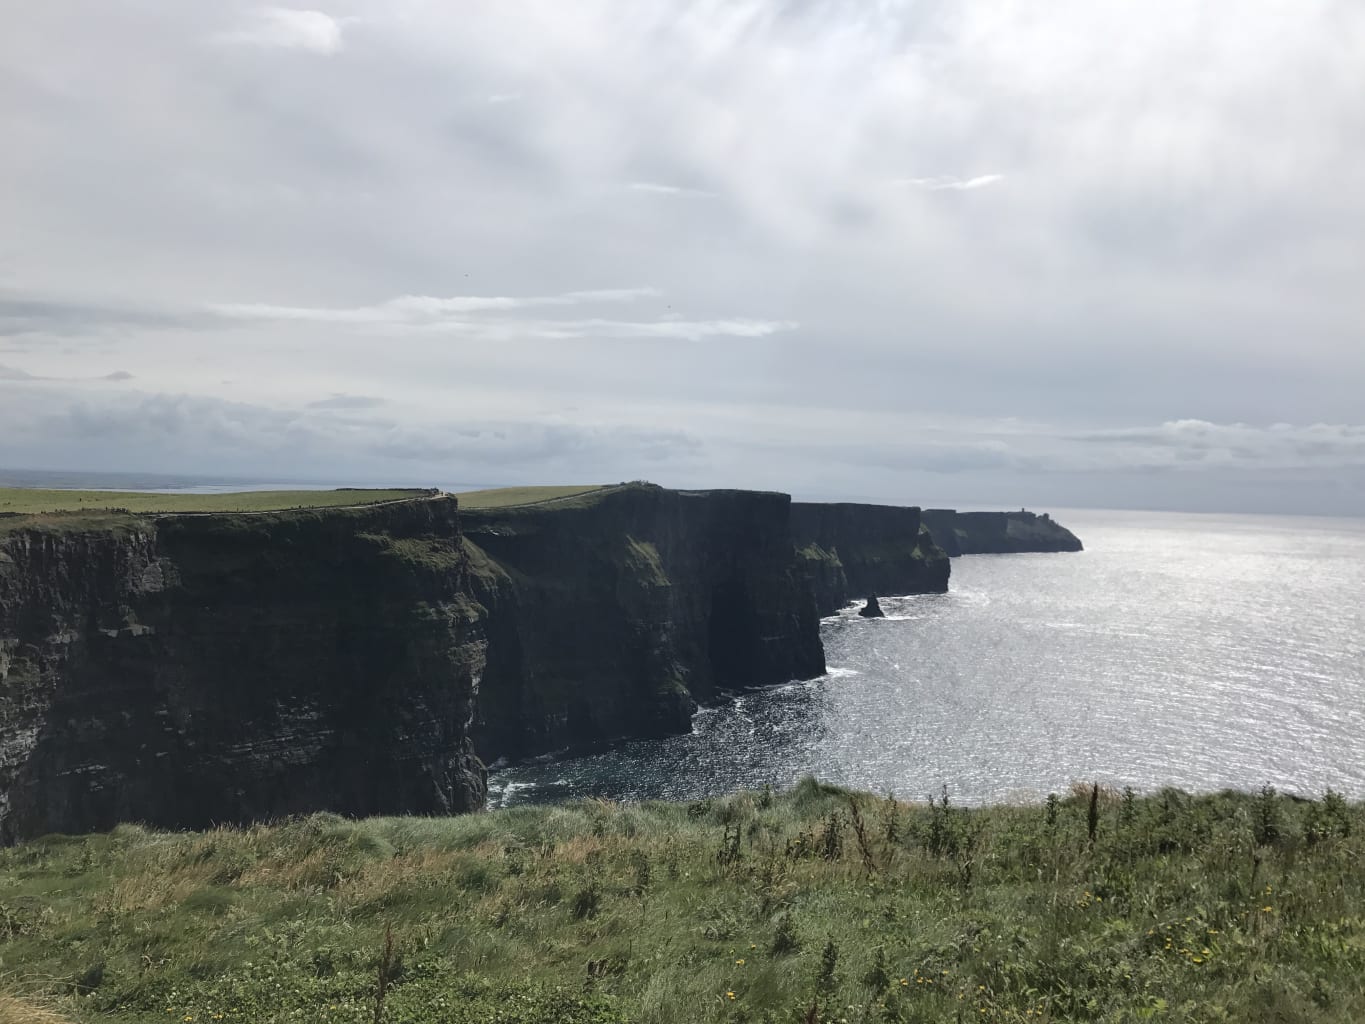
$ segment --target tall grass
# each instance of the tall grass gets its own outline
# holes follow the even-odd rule
[[[1275,793],[1115,795],[1089,786],[1045,806],[969,809],[942,798],[916,806],[805,781],[785,793],[747,793],[688,804],[589,801],[444,819],[344,819],[324,813],[268,826],[169,835],[131,826],[85,838],[48,837],[0,853],[0,985],[12,1005],[83,1021],[523,1022],[1001,1021],[1365,1021],[1365,810],[1334,795],[1309,802]],[[47,1019],[0,1009],[0,1021]]]

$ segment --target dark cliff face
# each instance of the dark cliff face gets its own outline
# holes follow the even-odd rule
[[[465,532],[474,554],[480,602],[487,607],[488,662],[481,690],[477,748],[486,757],[518,756],[606,739],[687,731],[696,704],[713,698],[718,691],[815,677],[826,671],[815,602],[794,557],[787,495],[736,491],[682,492],[634,484],[576,500],[526,507],[462,513]]]
[[[950,570],[948,558],[922,526],[919,508],[845,503],[792,503],[792,531],[804,569],[815,592],[821,615],[830,615],[854,599],[864,599],[873,594],[894,595],[943,592],[947,590]]]
[[[991,553],[1070,552],[1083,550],[1080,540],[1069,530],[1057,523],[1046,513],[1040,515],[1024,510],[1008,512],[956,512],[952,510],[925,510],[924,518],[935,538],[951,555]]]
[[[458,812],[483,806],[484,773],[467,736],[485,648],[453,500],[444,499],[359,510],[141,519],[52,519],[43,525],[0,525],[0,839],[105,828],[130,819],[168,827],[198,827],[326,808],[348,814]]]

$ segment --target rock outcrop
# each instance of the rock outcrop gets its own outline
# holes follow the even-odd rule
[[[919,508],[846,503],[792,503],[792,529],[804,571],[812,589],[821,615],[831,615],[850,602],[877,593],[896,595],[946,592],[951,568],[947,557],[923,526]]]
[[[938,545],[954,558],[962,554],[1048,552],[1074,552],[1083,550],[1081,542],[1073,533],[1053,520],[1047,513],[1039,514],[1023,510],[1015,512],[960,512],[942,509],[925,509],[921,515]]]
[[[625,736],[658,735],[689,730],[692,712],[720,691],[815,677],[826,671],[814,599],[794,555],[788,495],[738,491],[685,492],[636,483],[550,504],[463,512],[464,531],[476,568],[477,598],[487,609],[488,660],[481,690],[476,746],[486,758],[514,757]]]
[[[453,498],[360,509],[275,514],[165,517],[57,516],[0,522],[0,841],[50,832],[101,829],[129,820],[180,829],[326,809],[348,814],[460,812],[483,806],[485,774],[467,734],[486,649],[480,610],[473,600]]]
[[[865,618],[884,618],[885,614],[881,607],[875,594],[871,594],[868,598],[864,607],[858,611],[859,616]]]

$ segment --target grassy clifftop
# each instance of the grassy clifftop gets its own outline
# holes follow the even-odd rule
[[[81,1021],[373,1021],[382,988],[382,1020],[394,1022],[991,1021],[1359,1021],[1365,1011],[1365,809],[1333,797],[1319,802],[1230,794],[1194,798],[1174,791],[1139,799],[1081,792],[1050,806],[967,809],[907,805],[807,782],[784,794],[750,793],[687,805],[586,802],[445,819],[344,820],[329,814],[241,830],[162,835],[131,826],[84,839],[53,837],[0,853],[0,987]]]
[[[91,512],[108,509],[116,509],[139,514],[279,511],[300,508],[348,507],[423,497],[434,492],[417,489],[353,489],[285,491],[269,490],[228,493],[197,494],[43,489],[0,487],[0,513],[35,514],[63,512]]]

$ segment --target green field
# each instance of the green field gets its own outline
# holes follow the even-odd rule
[[[579,485],[575,486],[536,486],[487,489],[458,493],[457,497],[461,508],[476,510],[510,507],[536,504],[579,496],[605,489],[603,485]]]
[[[1365,810],[1331,795],[1309,802],[1273,794],[1193,797],[1173,790],[1142,798],[1081,790],[1049,805],[968,810],[944,803],[912,806],[805,781],[787,794],[747,793],[689,804],[583,802],[438,819],[403,818],[350,821],[325,813],[270,826],[165,835],[130,826],[87,838],[48,837],[0,853],[0,988],[20,1002],[0,1003],[0,1021],[37,1020],[35,1006],[75,1021],[284,1022],[503,1024],[914,1022],[1358,1022],[1365,1019]]]
[[[28,514],[116,509],[137,513],[189,513],[274,511],[298,508],[319,508],[360,505],[418,497],[427,492],[415,489],[372,490],[362,489],[273,491],[269,490],[214,494],[160,493],[13,488],[0,488],[0,513],[19,513]]]

